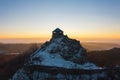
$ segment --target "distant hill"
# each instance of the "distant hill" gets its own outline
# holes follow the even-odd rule
[[[90,51],[88,52],[92,51],[96,51],[107,50],[111,49],[115,47],[120,48],[120,44],[112,43],[107,43],[93,42],[81,42],[82,46],[88,50],[86,51]]]
[[[16,43],[12,44],[4,44],[0,43],[0,54],[17,54],[22,53],[31,47],[34,43],[27,44],[25,43],[20,43],[14,44]],[[85,48],[86,48],[88,52],[92,51],[96,51],[107,50],[111,49],[115,47],[120,48],[120,45],[119,44],[109,43],[99,43],[95,42],[97,43],[93,42],[81,42],[81,45]],[[42,44],[43,43],[36,43],[39,48]]]
[[[41,44],[40,42],[39,44],[33,43],[28,44],[22,43],[17,44],[19,43],[16,44],[15,43],[13,44],[2,44],[1,42],[0,47],[0,54],[19,54],[24,52],[30,48],[33,44],[35,44],[39,47]]]
[[[88,56],[89,60],[100,66],[104,66],[111,67],[118,65],[120,65],[120,48],[113,48],[109,50],[97,51],[88,52]]]
[[[16,73],[16,70],[22,66],[23,66],[23,65],[25,61],[29,56],[31,54],[37,50],[39,48],[34,44],[32,45],[30,46],[32,47],[28,47],[30,48],[26,50],[21,54],[1,54],[0,57],[0,79],[3,80],[7,80],[12,76],[15,71]]]

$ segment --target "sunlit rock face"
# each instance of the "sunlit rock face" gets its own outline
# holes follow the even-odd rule
[[[50,41],[45,42],[36,52],[31,55],[30,56],[26,63],[25,62],[24,67],[18,70],[13,77],[12,80],[21,80],[21,78],[23,77],[23,80],[30,80],[29,77],[29,75],[34,76],[32,79],[33,80],[38,80],[35,78],[39,77],[44,79],[46,77],[42,76],[43,74],[49,77],[50,77],[51,73],[50,72],[48,73],[43,71],[43,69],[41,73],[41,67],[42,66],[46,66],[48,67],[46,68],[51,70],[51,67],[53,67],[52,70],[54,67],[66,69],[83,69],[87,70],[94,69],[98,69],[98,68],[95,64],[91,63],[87,60],[86,50],[81,46],[80,42],[74,39],[70,39],[67,35],[64,35],[64,32],[58,28],[56,28],[56,29],[52,31],[52,39],[51,37]],[[34,66],[32,71],[30,71],[28,67],[30,66]],[[60,73],[61,74],[58,74],[59,72],[53,77],[56,77],[57,79],[58,75],[60,75],[64,76],[64,75]],[[34,71],[34,68],[36,65],[38,70],[39,69],[40,71]],[[39,75],[35,77],[34,75]],[[58,70],[56,68],[54,69]],[[20,75],[22,75],[22,77],[21,77]],[[39,80],[39,78],[37,79]],[[36,67],[35,69],[36,70]]]

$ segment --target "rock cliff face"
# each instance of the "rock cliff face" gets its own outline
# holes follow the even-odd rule
[[[30,56],[30,57],[27,62],[26,62],[24,67],[27,66],[27,67],[30,66],[41,66],[58,67],[68,69],[98,69],[98,68],[95,64],[91,63],[87,60],[86,50],[81,46],[80,42],[74,39],[71,39],[62,33],[64,32],[58,28],[53,31],[53,33],[52,38],[41,46],[36,52],[31,55]],[[17,71],[19,72],[16,72],[12,79],[13,80],[21,80],[20,77],[21,79],[20,75],[22,75],[23,79],[28,80],[30,79],[27,79],[28,76],[25,72],[24,68],[21,69]],[[37,74],[42,77],[41,72],[38,72],[34,74],[38,75]],[[35,80],[36,80],[36,78],[32,78]],[[33,71],[32,71],[33,73],[35,72]],[[48,73],[45,74],[48,75]],[[32,74],[31,74],[32,76],[34,75]]]
[[[56,38],[52,37],[50,41],[48,42],[47,42],[41,46],[40,51],[45,52],[46,52],[52,55],[57,54],[59,54],[63,59],[77,63],[78,63],[82,64],[87,62],[87,58],[86,51],[80,44],[80,42],[74,39],[71,39],[66,36],[62,35],[63,36],[59,36]]]

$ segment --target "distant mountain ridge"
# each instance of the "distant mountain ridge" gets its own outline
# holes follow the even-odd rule
[[[109,67],[113,67],[119,65],[120,67],[120,48],[113,48],[109,50],[96,51],[88,52],[88,56],[89,60],[99,65],[99,66],[106,67],[104,66]]]
[[[86,48],[88,52],[93,51],[99,51],[113,49],[111,48],[117,47],[115,48],[120,48],[120,44],[114,43],[110,43],[96,42],[81,42],[81,45],[85,48]]]

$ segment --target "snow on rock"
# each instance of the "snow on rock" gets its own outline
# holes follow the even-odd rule
[[[56,36],[54,38],[54,36],[50,39],[51,40],[47,42],[42,45],[40,49],[31,55],[29,63],[26,65],[38,65],[53,66],[68,68],[86,69],[98,69],[98,68],[95,64],[88,62],[87,58],[86,51],[81,45],[80,42],[74,39],[67,38],[69,37],[67,36],[66,35],[57,33],[57,36],[56,34],[52,34]]]
[[[22,68],[23,69],[19,69],[14,75],[12,79],[12,80],[29,80],[29,78],[26,73],[24,69]],[[19,78],[20,79],[18,79],[18,78]]]
[[[25,64],[24,66],[38,65],[49,66],[60,67],[68,69],[90,69],[88,70],[94,69],[98,69],[100,68],[95,65],[96,64],[90,63],[87,59],[87,54],[85,49],[81,46],[80,42],[74,39],[67,38],[69,37],[65,35],[64,36],[63,31],[62,31],[58,29],[56,30],[54,30],[53,33],[52,38],[41,46],[35,53],[33,53]],[[30,80],[27,76],[24,70],[22,69],[21,69],[17,71],[13,77],[12,80]],[[37,75],[40,75],[41,78],[41,72],[37,72],[37,74],[36,73],[35,71],[32,72]],[[21,76],[25,79],[20,79],[19,76],[19,75],[23,75]],[[34,76],[32,73],[31,76]],[[32,79],[36,80],[35,78]]]
[[[33,59],[31,64],[29,65],[38,65],[51,66],[62,67],[67,68],[69,68],[73,69],[71,68],[84,69],[98,69],[98,67],[94,64],[89,62],[82,64],[78,64],[71,61],[66,60],[62,58],[62,56],[58,54],[50,54],[46,52],[39,52],[39,53],[33,56]],[[36,60],[34,59],[38,56],[40,56],[41,60]]]

